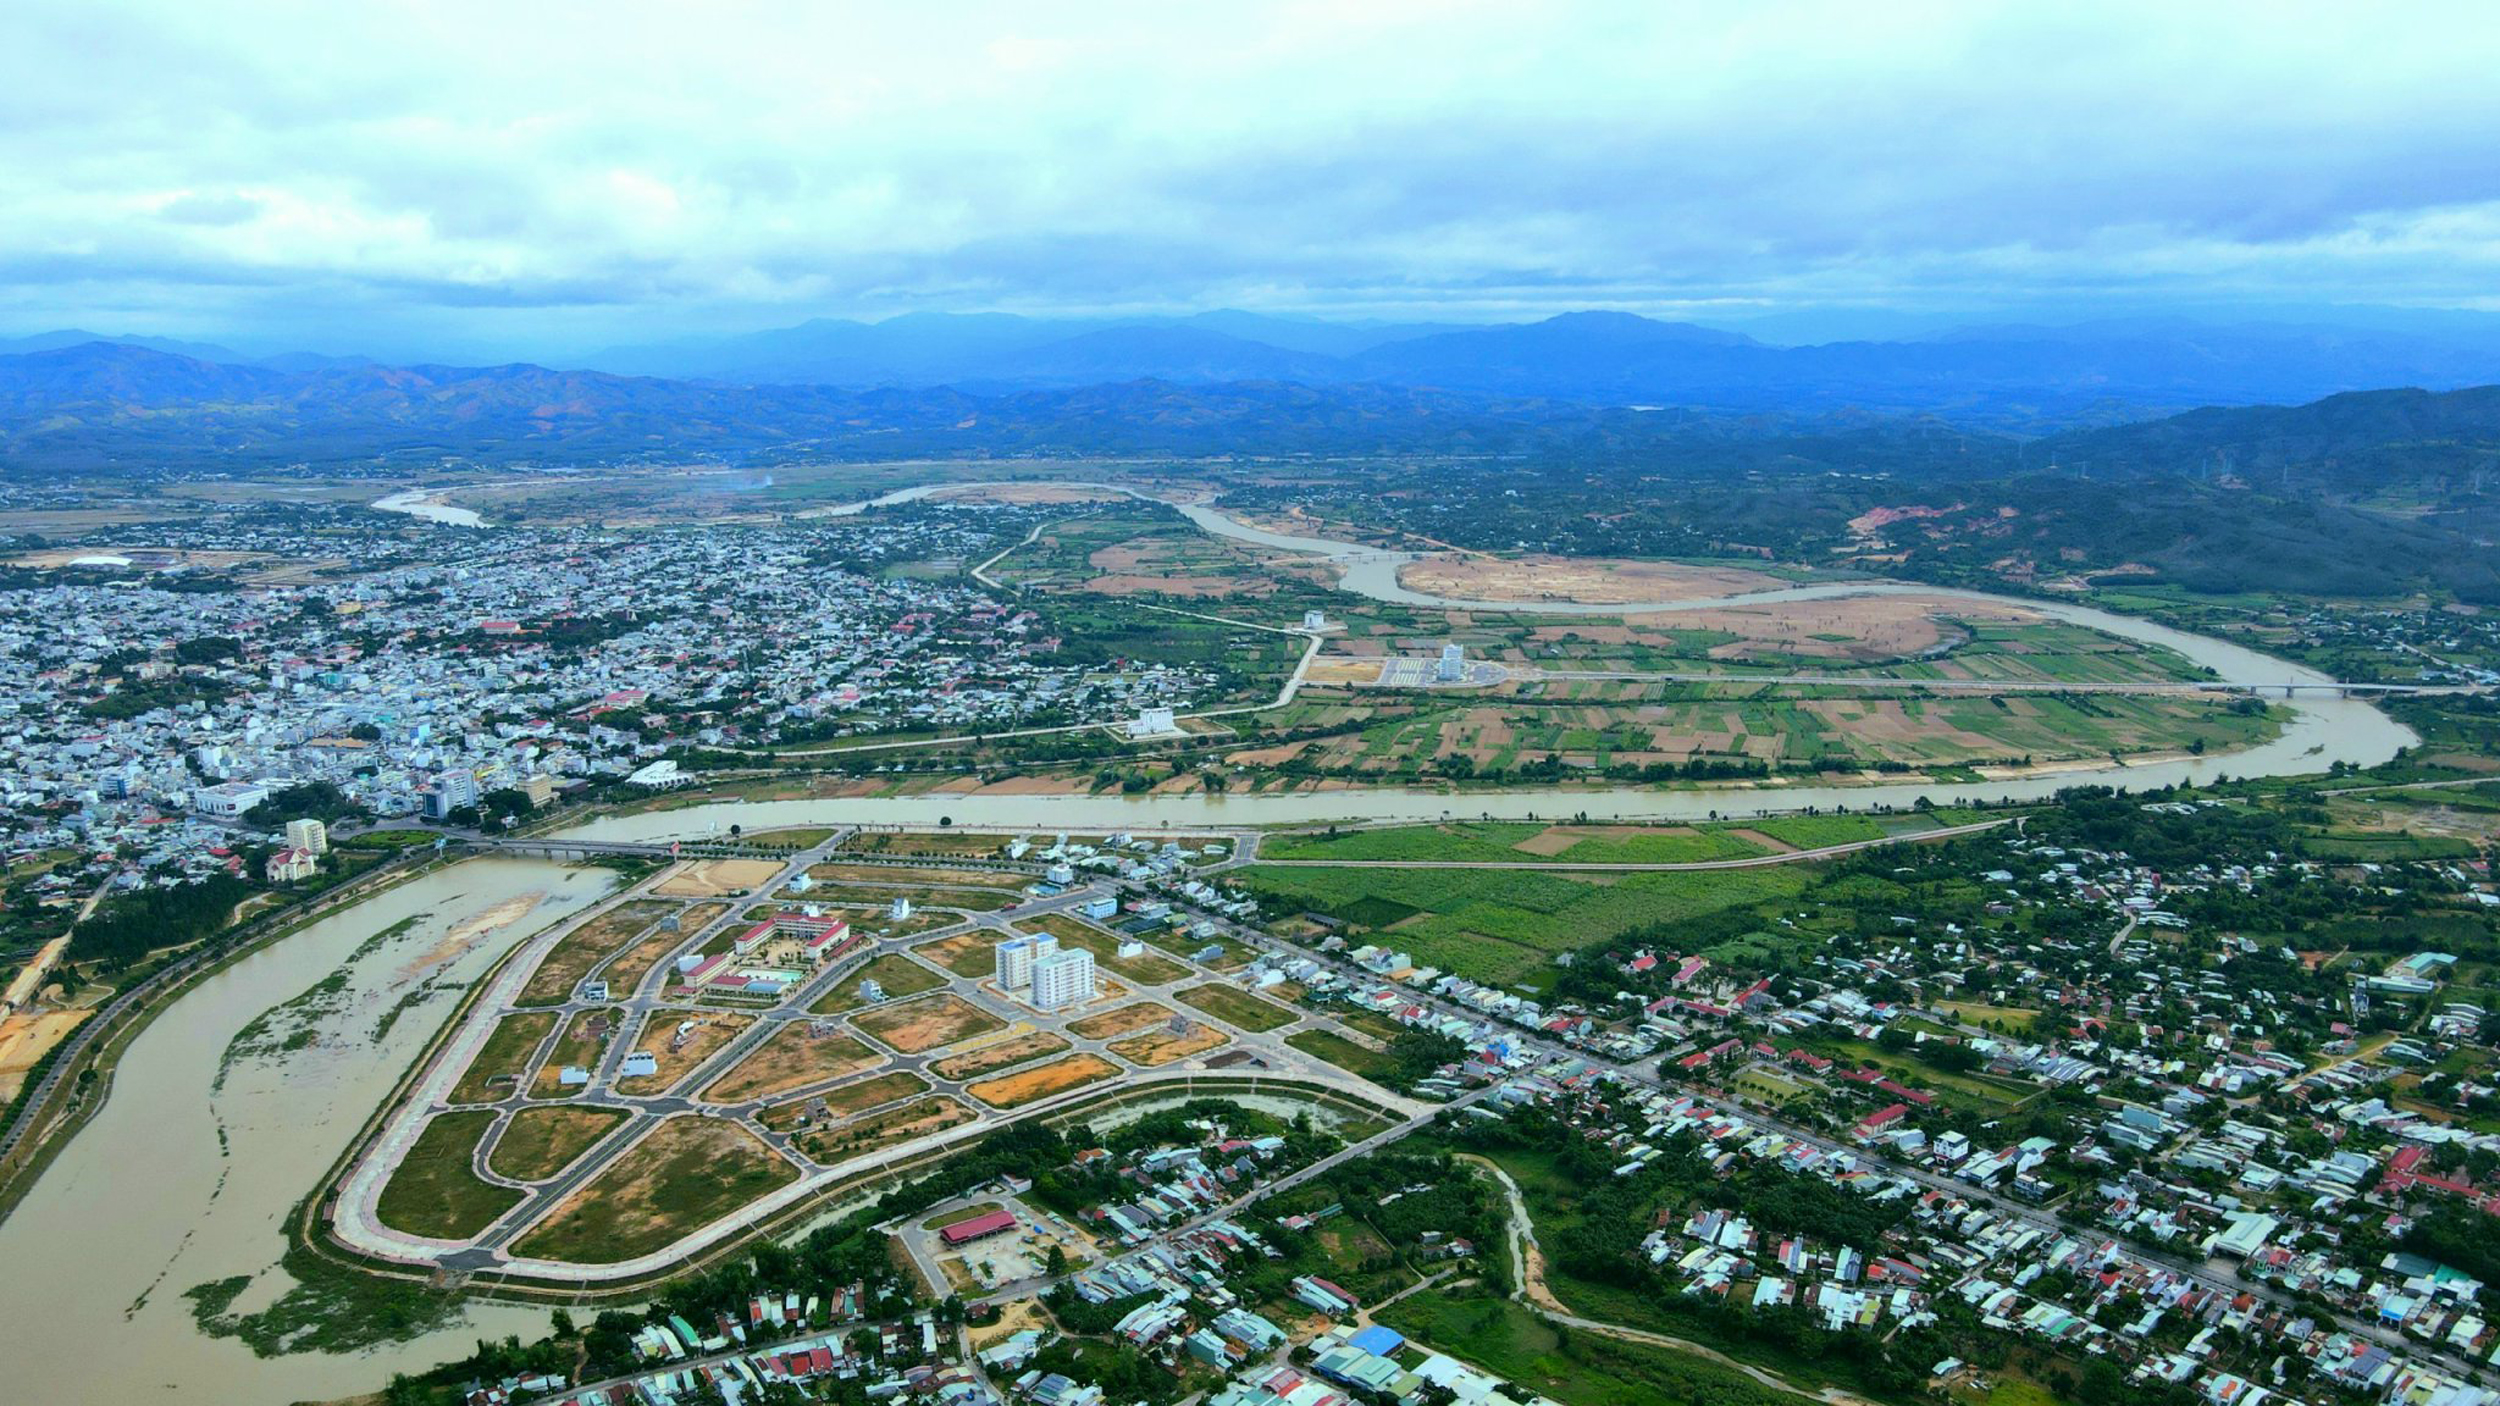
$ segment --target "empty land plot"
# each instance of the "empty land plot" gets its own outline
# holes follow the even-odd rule
[[[715,859],[687,863],[652,888],[651,894],[668,897],[713,898],[743,894],[771,880],[783,867],[777,861],[742,859]]]
[[[983,977],[991,975],[996,969],[994,950],[1000,939],[994,932],[975,930],[915,947],[914,954],[958,976]]]
[[[830,1014],[853,1010],[872,1003],[859,992],[863,982],[874,980],[884,992],[884,1001],[898,1001],[933,990],[943,984],[944,978],[921,963],[899,953],[886,953],[875,958],[853,973],[844,977],[810,1008],[818,1014]]]
[[[1397,1062],[1384,1051],[1369,1049],[1332,1031],[1314,1029],[1300,1031],[1285,1037],[1287,1045],[1360,1077],[1377,1081],[1385,1079],[1397,1069]]]
[[[1717,565],[1695,565],[1659,560],[1562,557],[1541,555],[1504,558],[1469,554],[1425,556],[1399,569],[1400,581],[1415,591],[1460,599],[1527,602],[1553,600],[1600,604],[1652,603],[1714,597],[1777,589],[1789,583],[1768,573]]]
[[[1088,1016],[1070,1023],[1068,1027],[1074,1034],[1087,1039],[1107,1039],[1129,1034],[1169,1020],[1175,1014],[1170,1007],[1149,1000]]]
[[[654,1075],[631,1079],[619,1078],[619,1085],[632,1084],[643,1090],[670,1087],[733,1040],[753,1022],[752,1015],[715,1013],[680,1014],[661,1009],[646,1016],[632,1049],[653,1054],[657,1068]]]
[[[788,1132],[798,1128],[833,1124],[854,1118],[871,1109],[930,1092],[933,1086],[926,1080],[908,1071],[896,1070],[845,1084],[817,1095],[787,1101],[758,1111],[757,1120],[773,1131]]]
[[[479,1180],[471,1169],[475,1148],[495,1119],[490,1109],[443,1113],[429,1121],[393,1171],[375,1206],[381,1222],[407,1234],[455,1240],[477,1235],[523,1198],[520,1192]]]
[[[557,1025],[557,1012],[518,1012],[501,1017],[450,1094],[448,1101],[455,1104],[493,1102],[513,1091],[537,1048]]]
[[[874,1008],[851,1018],[856,1027],[900,1053],[918,1053],[1007,1028],[1004,1021],[950,993]]]
[[[624,1110],[604,1107],[569,1106],[524,1109],[514,1115],[488,1157],[488,1166],[494,1173],[520,1181],[539,1182],[561,1171],[630,1116]]]
[[[610,1042],[618,1033],[625,1018],[623,1010],[614,1008],[569,1015],[533,1082],[530,1096],[534,1099],[554,1099],[574,1097],[586,1088],[586,1084],[567,1086],[561,1081],[562,1070],[568,1065],[594,1071]]]
[[[638,991],[651,974],[675,948],[691,939],[704,924],[682,914],[677,931],[654,930],[606,964],[601,974],[609,984],[612,995],[622,998]],[[725,912],[725,905],[698,905],[716,910]]]
[[[940,1077],[951,1080],[971,1079],[1068,1050],[1070,1043],[1057,1035],[1037,1030],[980,1046],[935,1062],[929,1068]]]
[[[1207,983],[1173,992],[1176,999],[1243,1030],[1263,1032],[1293,1023],[1298,1017],[1291,1011],[1237,988],[1213,983]]]
[[[798,1169],[739,1125],[724,1120],[688,1115],[666,1120],[553,1211],[513,1247],[517,1255],[580,1263],[614,1263],[657,1251],[797,1178]]]
[[[1017,890],[1033,880],[1029,873],[1018,871],[921,867],[917,866],[830,863],[813,866],[808,872],[817,884],[885,887],[888,891],[930,888],[953,888]]]
[[[595,916],[559,941],[539,965],[517,1000],[518,1005],[550,1005],[569,1000],[578,984],[597,965],[631,945],[639,934],[675,909],[675,904],[636,900]]]
[[[1093,954],[1099,966],[1138,985],[1163,985],[1189,976],[1189,968],[1147,948],[1134,958],[1118,956],[1122,939],[1089,923],[1060,914],[1047,914],[1019,923],[1019,927],[1052,935],[1064,949],[1082,949]]]
[[[701,1095],[710,1102],[726,1104],[751,1102],[812,1084],[862,1072],[882,1062],[884,1058],[853,1037],[817,1028],[814,1022],[787,1022]]]
[[[1117,1075],[1119,1067],[1093,1054],[1079,1054],[1052,1063],[972,1083],[965,1088],[970,1095],[996,1108],[1007,1109],[1022,1106]]]
[[[809,1156],[825,1166],[894,1147],[974,1121],[980,1114],[959,1100],[941,1095],[933,1095],[852,1120],[826,1125],[797,1136],[797,1145]]]
[[[1231,1036],[1218,1027],[1202,1022],[1192,1022],[1185,1032],[1176,1033],[1167,1025],[1113,1043],[1108,1048],[1122,1058],[1140,1066],[1151,1068],[1168,1064],[1221,1047],[1231,1041]]]

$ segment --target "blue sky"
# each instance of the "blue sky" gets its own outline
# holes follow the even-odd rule
[[[2304,311],[2339,304],[2500,311],[2500,30],[2486,5],[1776,3],[1718,6],[1467,3],[842,5],[14,3],[0,72],[0,331],[68,326],[385,354],[542,355],[605,343],[926,309],[1125,314],[1231,307],[1352,317],[1497,320],[1596,306],[1737,325],[1756,319],[1911,326],[1977,318]]]

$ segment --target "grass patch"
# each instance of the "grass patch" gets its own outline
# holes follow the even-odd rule
[[[972,1079],[1050,1055],[1064,1052],[1071,1047],[1065,1039],[1046,1031],[1035,1031],[939,1060],[928,1067],[941,1078],[952,1080]]]
[[[1255,1032],[1270,1031],[1292,1023],[1298,1018],[1292,1011],[1233,987],[1211,983],[1176,990],[1174,998],[1237,1028]]]
[[[1332,1031],[1313,1029],[1296,1032],[1285,1039],[1289,1046],[1363,1078],[1381,1082],[1395,1069],[1395,1063],[1385,1051],[1370,1050]]]
[[[861,982],[875,980],[885,991],[887,1001],[897,1001],[933,990],[944,984],[944,979],[924,965],[900,953],[887,953],[876,957],[817,1001],[810,1009],[819,1014],[834,1014],[858,1009],[871,1004],[858,993]]]
[[[510,1013],[499,1020],[447,1100],[455,1105],[491,1102],[519,1089],[518,1080],[536,1049],[554,1029],[560,1017],[555,1011]]]
[[[375,1209],[381,1222],[409,1234],[457,1240],[476,1236],[522,1200],[522,1193],[479,1180],[471,1169],[474,1151],[496,1116],[491,1110],[445,1112],[428,1122],[385,1184]]]
[[[564,1106],[525,1109],[515,1114],[487,1160],[491,1171],[516,1180],[536,1182],[556,1175],[629,1116],[623,1109]]]

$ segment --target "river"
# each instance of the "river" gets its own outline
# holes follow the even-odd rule
[[[517,942],[611,890],[612,874],[530,861],[480,858],[415,879],[244,958],[183,995],[149,1024],[124,1054],[103,1111],[72,1140],[0,1231],[0,1320],[14,1324],[22,1346],[5,1395],[16,1406],[86,1406],[157,1399],[233,1405],[330,1399],[380,1389],[394,1371],[417,1371],[469,1354],[478,1336],[544,1335],[545,1311],[474,1305],[455,1326],[371,1353],[257,1358],[240,1342],[199,1332],[184,1290],[233,1275],[256,1276],[235,1307],[264,1308],[284,1288],[282,1221],[340,1154],[455,1007],[460,992],[438,984],[376,1041],[376,1024],[403,996],[431,982],[469,982]],[[239,1059],[219,1078],[228,1043],[260,1013],[294,1000],[342,965],[350,976],[339,998],[305,1015],[315,1043],[294,1053]],[[406,930],[374,940],[409,918]]]
[[[369,504],[375,510],[405,514],[433,523],[481,529],[487,525],[478,511],[449,504],[446,491],[410,487]]]
[[[1230,827],[1372,821],[1428,821],[1452,816],[1521,819],[1569,815],[1676,822],[1821,809],[2042,799],[2070,786],[2106,783],[2140,790],[2216,779],[2323,772],[2332,762],[2376,766],[2419,738],[2369,703],[2324,695],[2287,699],[2291,715],[2277,738],[2241,751],[2133,764],[2099,763],[1970,783],[1733,785],[1675,790],[1640,788],[1451,792],[1389,788],[1259,795],[994,795],[716,803],[594,821],[566,833],[582,839],[641,841],[696,837],[738,824],[750,830],[831,823],[931,826],[941,821],[1060,828]],[[1264,547],[1324,557],[1340,567],[1344,590],[1387,602],[1460,610],[1551,615],[1651,614],[1873,595],[1914,595],[2021,609],[2177,653],[2231,684],[2274,687],[2330,683],[2324,674],[2231,643],[2080,605],[1894,582],[1833,583],[1710,597],[1621,604],[1468,600],[1411,591],[1398,578],[1413,553],[1267,531],[1200,504],[1175,502],[1116,485],[1098,485],[1172,507],[1207,532]],[[914,487],[823,512],[842,517],[973,483]]]

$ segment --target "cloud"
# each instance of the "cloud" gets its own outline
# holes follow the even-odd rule
[[[1021,6],[68,4],[18,5],[0,78],[0,311],[31,328],[121,314],[167,332],[280,340],[365,334],[517,346],[927,308],[1105,311],[1223,306],[1400,316],[1499,316],[1598,304],[1661,311],[1830,305],[1904,309],[2372,301],[2463,307],[2488,297],[2500,223],[2500,168],[2486,153],[2500,118],[2500,32],[2476,6],[2415,6],[2400,26],[2358,9],[2265,5],[2152,6],[1359,4]]]

